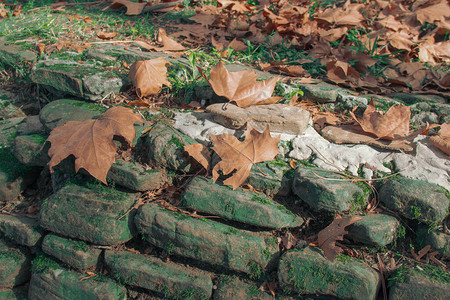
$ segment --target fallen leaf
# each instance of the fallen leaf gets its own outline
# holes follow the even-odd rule
[[[231,174],[235,170],[233,174],[223,182],[226,185],[230,185],[235,189],[244,183],[249,174],[253,164],[274,159],[279,152],[278,143],[280,139],[280,135],[274,138],[270,137],[269,127],[262,133],[258,132],[257,130],[253,129],[251,125],[247,125],[246,136],[244,141],[240,142],[235,136],[230,134],[210,135],[209,136],[214,144],[213,150],[217,153],[222,160],[214,166],[212,173],[214,182],[218,179],[220,170],[225,175]]]
[[[337,216],[331,224],[318,233],[318,245],[324,252],[324,256],[331,261],[334,261],[335,256],[340,253],[342,249],[336,245],[336,241],[342,241],[344,235],[348,233],[344,228],[350,225],[363,218],[354,216],[344,218]]]
[[[0,3],[0,18],[6,18],[8,16],[8,12],[5,7],[4,3]]]
[[[450,124],[446,123],[442,124],[440,129],[438,133],[438,135],[430,137],[430,142],[436,147],[447,154],[448,155],[450,155]]]
[[[108,32],[100,31],[98,32],[97,33],[97,37],[101,38],[99,39],[109,40],[117,36],[117,32]]]
[[[361,127],[365,132],[370,133],[381,139],[394,140],[408,135],[409,131],[409,124],[411,113],[409,107],[400,105],[393,106],[384,114],[376,111],[372,98],[364,113],[362,119],[359,120],[354,114],[354,110],[358,107],[356,107],[350,113],[353,118]]]
[[[211,154],[208,148],[202,144],[199,143],[197,144],[188,145],[184,146],[184,150],[208,172],[211,166]]]
[[[155,48],[159,50],[174,51],[182,51],[186,49],[185,47],[174,40],[168,36],[166,32],[163,28],[159,28],[158,31],[158,37],[157,39],[158,43],[162,44],[164,46],[161,48]]]
[[[211,69],[209,81],[202,72],[203,77],[207,80],[217,95],[225,97],[231,101],[235,101],[238,107],[246,107],[259,104],[263,101],[270,98],[274,90],[276,83],[280,78],[276,77],[261,81],[256,81],[258,76],[255,72],[251,70],[232,72],[228,71],[222,62],[220,62]]]
[[[80,168],[84,168],[91,175],[106,184],[106,176],[113,162],[114,164],[117,147],[113,141],[113,136],[121,136],[130,146],[135,136],[134,123],[143,121],[140,115],[133,112],[131,109],[118,106],[109,109],[97,119],[91,119],[84,121],[68,121],[65,125],[54,128],[47,139],[51,144],[48,154],[50,156],[50,160],[48,164],[51,172],[53,172],[53,167],[57,165],[63,160],[70,155],[75,156],[75,170],[77,173]]]
[[[37,48],[39,52],[39,54],[41,54],[45,52],[45,47],[47,46],[43,43],[39,43],[38,45],[37,43]]]
[[[147,60],[136,61],[130,68],[129,77],[132,81],[135,88],[136,88],[136,92],[139,97],[144,97],[150,95],[158,94],[160,92],[163,85],[170,86],[170,83],[167,78],[167,69],[166,65],[170,63],[164,58],[160,57],[155,59]]]
[[[127,0],[115,0],[110,6],[111,9],[118,9],[125,6],[127,10],[125,15],[138,15],[143,12],[142,11],[144,7],[149,3],[145,2],[141,3],[134,2]]]
[[[415,253],[413,249],[411,249],[411,253],[415,260],[416,259],[417,261],[421,261],[422,257],[423,257],[430,251],[431,247],[432,246],[428,245],[419,250],[418,254]]]

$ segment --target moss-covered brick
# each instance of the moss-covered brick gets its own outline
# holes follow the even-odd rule
[[[271,260],[276,259],[278,255],[278,248],[277,243],[268,243],[272,235],[264,233],[254,233],[242,230],[217,222],[207,219],[198,219],[170,211],[153,204],[146,204],[139,209],[135,219],[138,230],[144,240],[156,246],[164,249],[171,254],[175,254],[196,259],[220,267],[245,272],[256,277],[265,270]]]
[[[13,240],[15,243],[29,247],[36,246],[40,240],[44,232],[40,229],[38,221],[35,219],[24,216],[17,216],[2,214],[0,214],[0,234],[9,239]]]
[[[101,253],[100,249],[95,248],[83,241],[67,238],[52,234],[48,234],[44,239],[42,245],[43,252],[47,254],[55,257],[61,261],[77,269],[82,270],[97,266],[98,261]]]
[[[164,297],[181,298],[185,295],[193,292],[192,299],[201,299],[210,298],[213,287],[211,277],[197,270],[183,266],[170,262],[164,262],[158,258],[127,252],[121,252],[115,253],[111,251],[105,251],[105,260],[106,266],[113,277],[123,283],[133,286],[144,288],[159,293],[163,293]]]
[[[9,288],[15,286],[20,285],[28,281],[31,275],[30,268],[31,260],[29,251],[25,248],[20,247],[13,244],[4,240],[0,239],[0,288]]]
[[[73,238],[104,245],[113,245],[123,243],[129,240],[133,237],[133,213],[129,213],[130,208],[134,205],[139,195],[135,193],[129,193],[123,192],[111,187],[103,186],[99,184],[89,184],[82,186],[69,182],[63,187],[44,201],[40,211],[39,220],[42,227],[51,231]]]
[[[263,194],[247,191],[239,190],[234,190],[227,186],[212,183],[212,180],[201,177],[195,177],[187,186],[181,198],[181,205],[209,214],[217,215],[227,219],[257,226],[272,228],[295,227],[303,224],[303,219],[291,213],[286,209],[281,209],[279,204],[278,204]]]

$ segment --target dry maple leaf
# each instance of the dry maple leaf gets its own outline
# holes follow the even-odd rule
[[[124,6],[125,6],[127,10],[125,14],[128,15],[139,15],[147,4],[149,3],[145,2],[141,3],[134,2],[127,0],[116,0],[111,4],[110,8],[113,9],[118,9]]]
[[[158,31],[158,37],[157,39],[158,43],[162,44],[164,46],[161,48],[155,48],[156,50],[171,51],[182,51],[186,49],[185,47],[174,40],[168,36],[166,32],[163,28],[159,28]]]
[[[450,124],[445,123],[441,125],[441,129],[439,130],[438,135],[434,136],[430,138],[430,142],[436,147],[443,151],[444,152],[448,155],[450,155]]]
[[[225,176],[236,170],[234,174],[225,180],[223,184],[230,185],[235,189],[244,183],[249,174],[253,164],[274,159],[274,157],[278,154],[279,150],[277,145],[280,139],[280,135],[274,138],[270,137],[269,127],[262,133],[259,132],[247,124],[247,128],[245,140],[241,142],[234,136],[230,134],[213,135],[209,135],[214,144],[213,150],[217,153],[222,160],[213,168],[212,173],[214,182],[218,179],[219,175],[218,171],[222,171]]]
[[[136,88],[136,92],[139,97],[144,97],[150,95],[158,94],[160,92],[163,85],[170,86],[170,83],[167,78],[167,71],[166,64],[170,64],[168,61],[161,57],[149,60],[136,61],[130,68],[129,77],[132,81],[135,88]]]
[[[202,144],[199,143],[197,144],[188,145],[184,146],[184,150],[196,161],[197,161],[208,173],[210,168],[211,162],[211,154],[207,147]]]
[[[409,107],[400,105],[393,106],[384,114],[377,112],[372,99],[364,113],[362,119],[358,120],[358,119],[353,112],[357,107],[356,107],[350,113],[354,120],[360,125],[364,132],[373,134],[381,139],[392,140],[406,136],[409,132],[409,125],[411,113]]]
[[[276,84],[279,79],[278,77],[271,78],[263,81],[256,81],[258,76],[254,71],[249,70],[234,72],[229,72],[221,61],[211,69],[209,81],[202,72],[202,74],[211,86],[216,94],[220,96],[223,96],[232,101],[236,102],[237,106],[242,107],[247,107],[251,105],[261,104],[263,101],[265,105],[272,101],[267,101],[271,96],[274,90]]]
[[[115,160],[115,156],[117,147],[113,141],[114,136],[122,136],[126,142],[131,145],[135,135],[134,123],[143,121],[140,115],[134,113],[131,109],[123,107],[114,107],[109,109],[97,119],[91,119],[83,121],[68,121],[65,125],[54,128],[47,139],[51,144],[49,151],[50,160],[48,164],[52,173],[53,167],[57,165],[63,160],[70,155],[75,156],[75,170],[77,173],[80,168],[84,168],[91,175],[106,184],[106,178],[108,171]]]
[[[350,225],[363,218],[354,216],[344,218],[337,216],[331,224],[318,233],[318,245],[324,252],[324,256],[331,261],[334,261],[335,256],[343,250],[336,245],[336,241],[342,241],[344,235],[348,233],[344,228]]]

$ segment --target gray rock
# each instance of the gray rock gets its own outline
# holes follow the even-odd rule
[[[240,190],[234,190],[229,187],[217,184],[213,184],[212,181],[201,177],[196,177],[187,185],[180,201],[181,205],[205,213],[220,216],[226,219],[257,226],[271,228],[295,227],[300,226],[304,223],[302,218],[293,214],[282,205],[275,202],[263,194]]]
[[[422,181],[400,177],[389,181],[382,186],[379,192],[379,200],[387,207],[410,219],[426,222],[434,222],[439,223],[446,217],[449,204],[449,198],[445,189],[435,184],[429,183]]]
[[[294,170],[286,163],[281,162],[282,165],[279,165],[280,161],[276,160],[277,161],[272,161],[255,164],[251,169],[250,173],[245,182],[245,183],[250,185],[256,189],[262,191],[266,194],[270,196],[287,196],[291,194],[292,178],[293,180]]]
[[[192,295],[192,299],[199,299],[210,298],[213,286],[210,276],[201,273],[197,270],[169,262],[164,262],[160,259],[155,257],[136,254],[129,252],[121,252],[105,251],[105,264],[111,275],[118,280],[129,285],[144,288],[154,292],[162,293],[167,298],[187,298],[186,295]]]
[[[34,83],[41,84],[59,92],[62,96],[67,94],[72,95],[90,100],[99,100],[110,94],[118,94],[123,87],[128,84],[126,76],[119,74],[114,71],[105,71],[92,65],[78,63],[73,61],[53,60],[39,61],[33,68],[31,72],[30,78]]]
[[[381,247],[389,244],[394,241],[397,235],[397,232],[400,226],[400,222],[394,217],[389,215],[383,214],[373,214],[365,216],[363,219],[357,221],[345,229],[348,231],[347,237],[349,237],[355,241],[367,245],[376,246]]]
[[[426,94],[401,93],[393,93],[395,94],[390,94],[389,97],[401,101],[407,105],[411,105],[420,102],[424,102],[439,103],[446,104],[446,99],[438,95]]]
[[[450,235],[447,234],[441,231],[431,229],[426,226],[420,226],[416,233],[417,241],[421,247],[426,247],[424,246],[430,245],[433,251],[438,251],[445,259],[450,259]]]
[[[271,234],[261,233],[257,234],[252,232],[242,230],[207,219],[198,219],[170,211],[152,203],[140,207],[135,218],[136,225],[144,240],[151,244],[164,249],[169,253],[191,258],[223,268],[249,273],[252,278],[259,278],[262,272],[266,270],[270,262],[278,257],[278,244],[276,240]]]
[[[48,151],[51,143],[45,143],[46,139],[46,136],[39,134],[34,134],[30,135],[22,135],[15,138],[14,146],[14,150],[13,155],[23,164],[29,166],[38,166],[42,167],[46,166],[49,160]]]
[[[10,100],[6,99],[2,99],[2,94],[0,94],[0,120],[5,119],[21,117],[26,117],[25,113],[23,112],[21,108],[17,106]]]
[[[246,108],[241,108],[233,104],[214,104],[207,107],[205,112],[214,113],[213,117],[216,122],[226,127],[233,129],[245,129],[246,125],[249,124],[258,131],[263,132],[268,125],[271,132],[278,132],[296,135],[302,134],[310,124],[311,117],[309,112],[298,107],[281,104],[259,105],[250,106]]]
[[[304,201],[314,212],[335,213],[349,210],[358,211],[367,202],[367,193],[359,187],[348,180],[345,177],[334,172],[310,168],[298,167],[295,171],[292,188],[294,193]]]
[[[11,243],[4,241],[0,238],[0,288],[8,288],[20,285],[28,281],[31,275],[30,269],[31,263],[30,255],[29,251],[25,248],[18,247]]]
[[[20,117],[16,118],[12,118],[0,121],[0,132],[2,133],[0,136],[0,148],[3,148],[12,145],[17,134],[19,124],[23,122],[25,118],[23,117]]]
[[[304,94],[301,98],[310,100],[314,102],[325,103],[335,102],[339,94],[347,95],[352,93],[351,91],[343,89],[335,85],[333,85],[323,82],[315,84],[309,84],[299,83],[298,86],[302,90]]]
[[[448,299],[450,292],[450,284],[448,280],[437,280],[434,278],[427,276],[426,272],[420,272],[416,270],[406,270],[401,268],[396,270],[389,279],[389,300],[396,300],[411,299],[415,300],[424,299]],[[442,273],[442,270],[438,271]],[[446,275],[448,279],[448,274],[446,274]]]
[[[80,186],[70,182],[44,201],[41,207],[39,218],[41,226],[48,230],[70,237],[93,243],[104,245],[114,245],[126,242],[133,237],[133,212],[129,211],[135,203],[139,194],[131,193],[126,193],[110,187],[106,187],[99,184],[91,184],[86,187]]]
[[[3,39],[0,39],[0,62],[1,62],[12,67],[17,67],[18,63],[22,63],[27,62],[34,63],[37,58],[35,53],[29,50],[26,50],[21,47],[10,43]]]
[[[28,286],[26,283],[25,285],[19,286],[13,288],[5,289],[0,289],[0,299],[5,300],[22,300],[27,299],[28,290]]]
[[[279,283],[281,288],[298,294],[311,294],[336,297],[340,299],[367,299],[369,300],[376,299],[380,281],[379,274],[365,263],[350,257],[344,262],[337,260],[333,262],[329,261],[322,255],[320,251],[314,248],[305,248],[299,251],[287,251],[281,258],[279,263],[278,274]]]
[[[87,269],[96,266],[100,258],[101,250],[93,247],[83,241],[67,238],[52,234],[47,234],[42,243],[42,251],[47,254],[55,257],[66,264],[79,270]]]
[[[126,300],[126,289],[107,277],[103,276],[95,276],[85,280],[81,280],[86,274],[77,273],[66,269],[62,267],[58,267],[45,272],[33,273],[30,284],[28,295],[29,299],[44,300],[58,300],[65,299],[69,300],[84,299],[119,300]]]
[[[218,278],[217,288],[215,291],[212,299],[217,300],[229,300],[240,299],[263,300],[270,300],[274,298],[260,290],[259,291],[259,286],[255,283],[248,283],[239,279],[240,278],[223,275]]]
[[[351,110],[355,107],[358,106],[359,109],[356,111],[364,111],[366,108],[368,104],[368,100],[366,98],[358,96],[351,95],[344,93],[338,93],[336,100],[337,104],[341,109],[346,110]]]
[[[41,239],[43,235],[43,231],[39,228],[39,224],[37,220],[28,217],[22,216],[16,216],[4,214],[0,214],[0,232],[3,236],[12,240],[16,243],[22,245],[30,247],[36,246]]]
[[[52,129],[58,126],[62,126],[68,121],[83,121],[94,118],[99,116],[106,111],[106,108],[96,104],[87,102],[67,99],[60,99],[52,102],[46,105],[41,111],[39,115],[39,119],[45,128],[48,134]]]
[[[24,135],[41,134],[45,134],[45,129],[43,125],[39,119],[39,115],[32,115],[34,116],[29,116],[25,118],[23,122],[19,124],[17,129],[18,135]]]

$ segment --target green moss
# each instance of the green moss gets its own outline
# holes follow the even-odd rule
[[[257,262],[251,261],[250,262],[247,266],[250,272],[250,279],[255,280],[261,279],[260,278],[262,274],[262,270],[261,266],[256,263]]]
[[[280,159],[275,159],[277,160],[269,161],[268,164],[281,167],[287,167],[289,166],[288,163]]]
[[[32,168],[21,163],[17,160],[11,152],[11,147],[5,148],[0,148],[0,171],[6,174],[6,180],[9,182],[16,180],[17,178],[30,172]]]
[[[294,216],[294,214],[284,206],[283,205],[279,205],[277,206],[278,210],[285,212],[287,214],[288,214],[292,216]]]
[[[32,136],[31,134],[32,141],[39,144],[43,144],[46,140],[46,137],[43,136],[39,134],[33,134]]]
[[[446,283],[450,283],[450,273],[438,267],[433,266],[429,265],[421,265],[421,269],[417,268],[413,270],[405,267],[401,267],[395,271],[387,280],[390,287],[394,282],[399,283],[405,282],[407,277],[413,274],[414,271],[425,277],[429,279],[434,281]]]
[[[181,140],[176,137],[172,137],[169,141],[169,144],[172,144],[176,146],[178,150],[179,149],[184,149],[184,144]]]
[[[81,107],[89,110],[96,111],[103,113],[107,110],[106,108],[94,103],[87,102],[83,101],[77,101],[79,102],[74,102],[70,105],[77,107]]]
[[[60,267],[58,263],[56,261],[49,257],[43,254],[39,254],[32,262],[32,272],[35,273],[39,273],[46,272],[50,270],[56,269]]]
[[[80,251],[87,252],[89,250],[89,246],[83,241],[81,241],[77,240],[79,241],[74,241],[74,248],[77,250],[82,250]]]
[[[249,200],[254,201],[262,204],[266,204],[271,205],[273,204],[268,198],[263,195],[256,195],[256,194]]]
[[[23,260],[23,256],[19,250],[18,249],[10,248],[4,251],[0,252],[0,260],[4,261],[2,262],[14,261],[18,263],[21,263]]]
[[[350,214],[353,215],[360,212],[364,208],[367,203],[368,196],[369,196],[372,190],[370,188],[365,182],[361,181],[358,181],[354,183],[363,190],[363,194],[359,193],[355,193],[353,196],[351,203]]]

